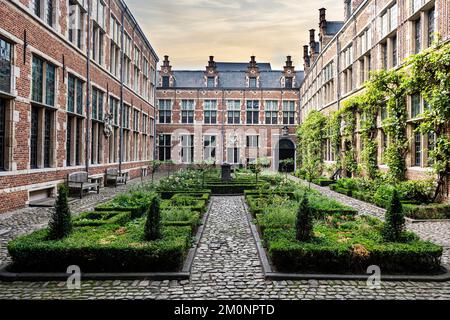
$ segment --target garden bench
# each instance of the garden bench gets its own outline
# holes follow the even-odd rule
[[[106,168],[105,179],[105,183],[106,187],[111,181],[113,183],[116,188],[118,184],[124,184],[126,185],[128,178],[128,172],[121,172],[116,168],[108,168],[107,170]]]
[[[75,189],[79,191],[80,199],[83,197],[83,193],[86,189],[88,191],[92,189],[96,190],[98,195],[100,188],[100,187],[98,182],[92,182],[92,181],[89,177],[87,172],[77,172],[69,174],[68,175],[67,180],[67,184],[69,189]]]

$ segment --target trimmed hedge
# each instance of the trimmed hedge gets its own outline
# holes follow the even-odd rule
[[[450,204],[440,204],[418,205],[403,203],[403,211],[406,216],[413,219],[450,219]]]
[[[165,191],[159,191],[160,195],[163,200],[167,200],[172,198],[174,195],[179,194],[183,194],[195,197],[199,197],[199,196],[203,198],[206,197],[204,200],[208,201],[210,197],[211,193],[211,190],[207,189],[198,189],[193,190],[185,190]]]
[[[65,273],[68,266],[77,264],[83,272],[157,272],[178,271],[183,263],[190,243],[191,229],[187,227],[163,227],[163,240],[149,242],[143,241],[143,219],[140,219],[139,223],[131,222],[124,227],[109,225],[98,227],[86,227],[76,228],[70,236],[60,241],[48,241],[46,229],[12,240],[8,245],[8,250],[13,260],[12,271],[43,272],[60,272]]]
[[[73,222],[73,226],[99,226],[109,224],[123,225],[131,220],[131,212],[129,211],[123,212],[125,211],[111,211],[113,212],[105,211],[93,211],[89,212],[86,212],[79,215]]]
[[[95,211],[99,211],[110,212],[115,211],[130,212],[133,219],[136,218],[141,217],[144,213],[146,208],[144,206],[134,207],[123,207],[120,205],[114,202],[114,200],[112,200],[105,203],[98,205],[95,207]]]
[[[314,217],[319,218],[323,218],[330,215],[337,215],[354,216],[357,214],[357,210],[347,206],[343,205],[336,201],[314,193],[308,194],[311,208],[313,212]],[[249,207],[251,213],[255,216],[264,212],[265,206],[261,205],[261,199],[266,199],[272,195],[287,196],[291,199],[295,198],[293,193],[279,193],[273,194],[269,193],[263,194],[254,194],[250,192],[246,194],[246,200]]]
[[[287,272],[353,273],[365,274],[368,266],[373,265],[379,265],[384,273],[433,273],[441,270],[440,260],[443,252],[442,247],[420,240],[414,233],[404,232],[404,242],[398,243],[383,242],[380,232],[382,223],[366,217],[362,217],[354,221],[342,221],[335,226],[322,222],[314,226],[315,238],[309,242],[300,242],[295,239],[295,227],[281,227],[266,225],[262,234],[272,262],[278,271]]]
[[[312,181],[313,183],[323,187],[326,187],[336,183],[336,181],[328,178],[317,178],[319,179],[315,179]]]

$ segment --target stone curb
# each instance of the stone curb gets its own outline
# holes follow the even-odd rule
[[[170,272],[132,273],[81,273],[81,279],[90,280],[142,280],[146,279],[151,280],[188,280],[190,279],[192,267],[197,250],[204,233],[205,225],[207,222],[211,209],[212,201],[209,201],[207,210],[203,217],[196,234],[193,246],[189,250],[181,272]],[[12,263],[0,265],[0,281],[10,282],[19,281],[28,281],[32,282],[49,281],[66,281],[71,274],[65,273],[26,273],[28,272],[19,273],[11,272],[7,270],[12,264]]]
[[[276,281],[289,280],[358,280],[367,281],[371,275],[369,274],[364,275],[362,274],[314,274],[288,273],[276,272],[273,270],[268,257],[266,251],[262,245],[262,241],[259,234],[257,226],[253,222],[253,218],[247,207],[244,199],[242,199],[242,205],[246,215],[249,224],[262,266],[264,275],[266,280],[274,280]],[[390,274],[381,275],[381,280],[386,281],[400,281],[423,282],[445,282],[450,281],[450,268],[442,266],[442,274],[430,275],[388,275]]]

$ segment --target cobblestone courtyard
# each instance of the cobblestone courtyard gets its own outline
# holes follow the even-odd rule
[[[68,290],[65,282],[28,282],[0,283],[0,298],[9,299],[190,299],[347,299],[450,299],[450,283],[383,282],[381,289],[369,289],[364,281],[268,281],[264,279],[257,252],[245,214],[243,197],[213,197],[211,209],[204,233],[195,257],[191,279],[183,281],[83,281],[81,290]],[[6,215],[0,216],[0,230],[6,233],[0,235],[1,246],[0,255],[2,261],[8,260],[5,244],[13,237],[45,225],[49,215],[49,209],[34,209],[28,208]],[[419,233],[422,237],[436,242],[446,247],[444,262],[449,263],[448,257],[450,246],[450,222],[429,222],[409,224],[409,228]],[[354,206],[360,213],[382,216],[383,210],[333,192],[328,189],[314,186],[321,192],[342,202]],[[77,212],[89,209],[94,203],[108,199],[118,192],[123,191],[124,186],[117,190],[103,190],[99,196],[93,195],[74,205],[73,210]]]

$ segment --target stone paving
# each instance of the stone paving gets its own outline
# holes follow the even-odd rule
[[[334,299],[340,300],[359,299],[429,299],[433,300],[450,299],[450,283],[382,282],[381,289],[370,289],[364,281],[328,281],[324,280],[284,281],[271,281],[265,280],[243,206],[244,202],[243,197],[213,197],[209,218],[194,261],[191,279],[183,281],[82,281],[82,288],[78,290],[68,290],[65,282],[44,282],[32,283],[28,282],[0,283],[0,298],[11,299],[187,299],[191,300],[204,299]]]

